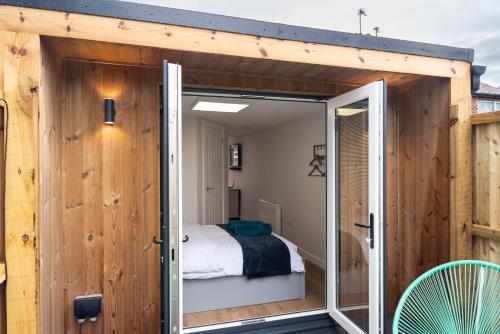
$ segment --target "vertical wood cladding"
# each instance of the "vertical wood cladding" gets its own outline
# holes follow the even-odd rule
[[[62,265],[64,269],[64,325],[66,333],[78,333],[78,328],[72,312],[74,296],[93,293],[103,293],[103,313],[95,324],[86,322],[83,333],[153,333],[159,331],[160,319],[160,286],[159,247],[153,244],[152,238],[159,235],[159,85],[161,78],[161,70],[129,66],[108,65],[73,61],[65,61],[62,113],[61,210],[60,226],[63,236]],[[117,112],[114,126],[103,124],[103,103],[105,97],[114,98]]]
[[[85,323],[83,333],[159,332],[160,319],[160,282],[159,249],[151,241],[159,232],[159,87],[161,75],[160,69],[70,61],[63,61],[62,69],[61,107],[53,109],[55,122],[45,130],[56,135],[59,144],[53,143],[54,159],[44,159],[46,177],[53,177],[51,210],[45,217],[50,217],[52,222],[48,233],[62,244],[51,251],[53,270],[62,276],[61,296],[51,292],[54,303],[60,298],[64,301],[63,325],[67,333],[77,333],[78,329],[72,311],[73,298],[77,295],[100,292],[104,294],[103,313],[95,324]],[[449,260],[450,235],[449,118],[450,92],[449,79],[424,78],[402,87],[390,88],[388,99],[388,167],[387,171],[388,277],[388,310],[393,312],[399,298],[411,281],[429,268]],[[115,126],[103,125],[103,101],[105,97],[115,98],[117,112]]]
[[[449,79],[435,78],[426,78],[407,86],[390,90],[388,102],[388,152],[387,188],[388,260],[387,264],[388,288],[388,313],[393,313],[401,295],[412,281],[421,274],[437,265],[449,261],[450,227],[449,124],[450,92]]]

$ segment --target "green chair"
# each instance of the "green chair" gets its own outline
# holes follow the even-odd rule
[[[439,334],[500,334],[500,266],[492,263],[472,260],[466,260],[447,263],[436,267],[423,274],[410,285],[401,298],[397,307],[393,324],[393,334],[399,334]]]

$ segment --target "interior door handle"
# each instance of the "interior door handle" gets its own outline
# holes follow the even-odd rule
[[[207,191],[212,190],[215,188],[213,187],[205,187],[206,192]]]
[[[358,227],[365,228],[369,229],[369,238],[370,248],[373,249],[374,247],[374,214],[372,213],[370,213],[369,218],[369,225],[360,224],[356,223],[354,225]]]

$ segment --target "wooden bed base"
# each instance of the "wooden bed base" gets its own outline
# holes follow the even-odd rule
[[[292,273],[289,275],[284,275],[250,279],[244,276],[232,276],[207,279],[183,279],[183,313],[186,314],[211,310],[245,306],[305,298],[305,272],[300,273]]]

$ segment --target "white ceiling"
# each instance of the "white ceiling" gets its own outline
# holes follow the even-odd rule
[[[183,96],[183,114],[189,116],[197,116],[206,120],[225,125],[230,136],[235,136],[258,131],[291,121],[309,116],[313,113],[325,113],[325,104],[321,103],[317,103],[290,101],[280,101],[276,100],[232,98],[217,98],[209,97],[210,101],[240,103],[249,105],[250,106],[237,113],[230,113],[199,111],[193,111],[192,109],[198,98],[203,101],[204,97],[190,96]]]

